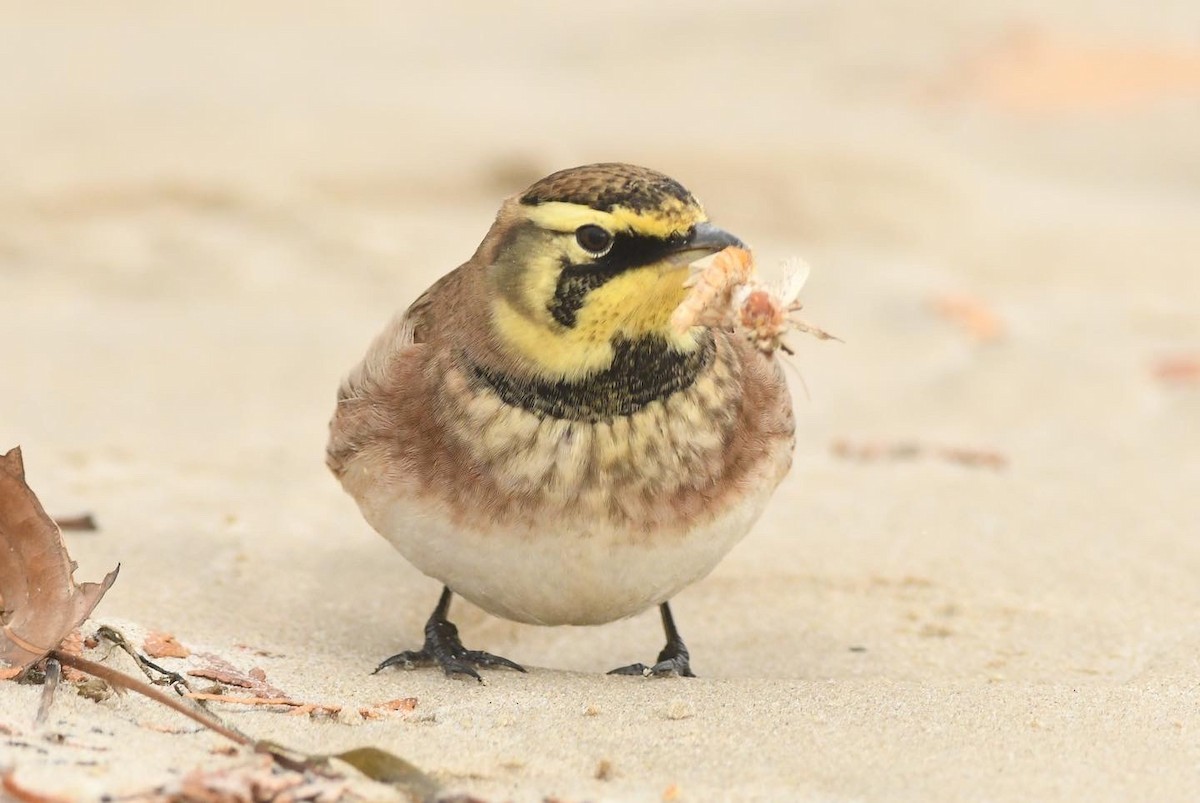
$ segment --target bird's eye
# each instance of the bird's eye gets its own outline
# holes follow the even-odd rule
[[[596,256],[601,256],[607,252],[613,243],[613,238],[612,234],[600,226],[593,224],[586,224],[577,229],[575,233],[577,242],[583,249]]]

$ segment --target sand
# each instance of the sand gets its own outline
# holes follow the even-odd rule
[[[126,2],[93,9],[6,4],[0,15],[0,448],[22,445],[30,482],[52,513],[94,512],[102,529],[66,536],[83,580],[123,567],[91,624],[170,632],[192,650],[265,671],[270,683],[300,700],[344,707],[333,719],[219,705],[220,714],[249,733],[320,753],[373,744],[408,758],[452,791],[492,800],[1196,800],[1200,778],[1200,301],[1200,10],[1194,3],[1036,2],[608,4],[604,6],[464,3],[451,8],[253,2],[236,11]],[[501,198],[555,168],[609,158],[648,164],[676,176],[703,198],[716,221],[753,243],[765,266],[801,254],[813,265],[804,314],[846,342],[797,341],[795,466],[755,530],[713,573],[674,601],[698,680],[606,678],[605,669],[654,656],[662,638],[654,612],[604,627],[543,629],[496,620],[460,601],[453,612],[468,644],[527,664],[529,675],[488,671],[486,687],[448,680],[434,671],[368,673],[380,658],[415,644],[439,590],[371,532],[322,465],[325,428],[337,384],[390,314],[473,251]],[[217,755],[222,740],[135,696],[96,702],[61,692],[44,727],[33,726],[40,688],[0,683],[0,761],[26,786],[83,800],[150,789],[196,767],[244,765],[246,757]],[[365,720],[357,710],[409,696],[416,709]]]

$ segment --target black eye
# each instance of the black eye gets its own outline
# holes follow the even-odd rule
[[[613,240],[613,235],[600,226],[593,224],[587,224],[577,229],[575,234],[578,244],[585,250],[592,254],[599,256],[604,254],[611,247]]]

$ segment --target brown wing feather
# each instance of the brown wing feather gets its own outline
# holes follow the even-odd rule
[[[378,414],[378,397],[388,384],[387,380],[395,371],[398,362],[420,360],[434,329],[432,310],[437,296],[445,287],[453,272],[441,279],[424,292],[401,314],[397,315],[375,339],[361,362],[348,374],[339,387],[336,408],[330,423],[330,434],[326,450],[326,464],[338,478],[344,474],[347,464],[360,450],[369,434],[375,430],[371,417]]]

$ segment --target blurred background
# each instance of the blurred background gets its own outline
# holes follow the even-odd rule
[[[257,663],[301,699],[371,705],[403,693],[419,695],[424,725],[351,729],[266,712],[243,717],[254,733],[329,752],[329,741],[373,740],[446,777],[488,778],[498,799],[570,788],[591,799],[615,788],[592,780],[596,759],[612,756],[628,792],[681,784],[713,800],[735,780],[779,800],[803,778],[819,799],[977,798],[1156,799],[1192,800],[1199,751],[1194,693],[1200,659],[1200,5],[1194,0],[941,0],[601,3],[468,2],[0,3],[0,450],[21,443],[30,482],[52,514],[95,513],[101,531],[67,535],[82,580],[98,578],[120,560],[123,573],[98,610],[103,621],[166,630],[194,649]],[[654,713],[661,687],[639,687],[640,704],[597,672],[656,655],[662,637],[655,612],[592,630],[517,626],[457,603],[454,616],[469,644],[539,667],[587,672],[504,675],[470,694],[432,673],[366,676],[380,658],[414,644],[439,590],[371,532],[322,464],[336,386],[389,317],[475,250],[502,199],[557,168],[607,159],[640,163],[673,175],[703,199],[714,220],[752,243],[768,276],[782,259],[800,255],[812,265],[803,316],[846,342],[795,337],[789,368],[799,425],[795,466],[757,527],[708,578],[679,595],[674,608],[702,681],[670,687],[698,716],[670,723]],[[199,760],[127,716],[109,765],[149,773]],[[579,712],[596,701],[619,715],[583,733]],[[40,760],[47,789],[61,776],[56,752]]]
[[[274,572],[289,578],[259,601],[293,610],[322,593],[323,614],[361,612],[363,631],[330,635],[330,647],[383,656],[424,618],[432,589],[370,533],[322,466],[324,434],[337,383],[390,315],[474,251],[501,199],[556,168],[605,159],[647,164],[678,178],[705,201],[713,218],[755,245],[766,269],[795,254],[812,263],[805,315],[846,342],[797,341],[798,466],[760,528],[698,595],[745,596],[729,627],[775,632],[752,613],[771,604],[798,627],[771,661],[726,654],[708,675],[924,671],[922,663],[898,671],[895,656],[824,651],[825,643],[946,633],[956,592],[984,594],[978,608],[1007,623],[1006,606],[1033,599],[1063,615],[1027,618],[1013,641],[1049,634],[1027,671],[1056,671],[1056,650],[1094,656],[1102,671],[1131,672],[1126,655],[1079,629],[1108,606],[1120,622],[1139,614],[1117,598],[1167,603],[1180,625],[1194,617],[1196,571],[1200,437],[1200,6],[1191,0],[1136,4],[1120,0],[909,2],[309,3],[169,4],[119,1],[101,4],[3,3],[0,12],[0,445],[24,444],[30,471],[59,508],[93,508],[110,534],[78,546],[84,565],[127,564],[106,605],[138,617],[136,566],[161,567],[166,553],[205,567],[195,588],[183,582],[156,612],[161,618],[211,599],[211,587]],[[526,662],[592,670],[606,661],[606,645],[475,617],[500,653],[505,639],[527,639]],[[932,578],[945,592],[880,614],[872,578]],[[370,591],[382,558],[414,610],[393,623],[395,601]],[[642,622],[613,631],[657,649],[655,626]],[[982,671],[990,653],[961,665],[944,656],[950,674]],[[690,640],[699,655],[728,640],[717,632]],[[580,649],[562,656],[561,639],[577,639]],[[203,627],[235,629],[215,613]]]

